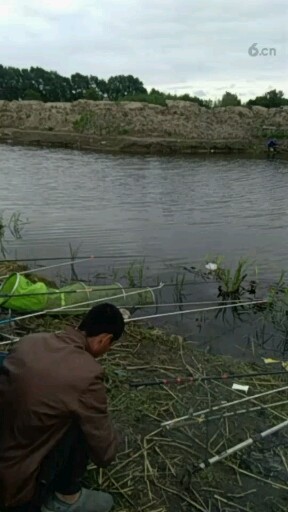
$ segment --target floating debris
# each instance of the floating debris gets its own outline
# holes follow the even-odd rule
[[[235,383],[233,383],[232,388],[233,390],[244,391],[246,393],[248,392],[249,388],[249,386],[247,385],[243,385]]]
[[[205,265],[205,268],[208,270],[212,271],[216,271],[218,269],[218,265],[215,263],[209,263]]]

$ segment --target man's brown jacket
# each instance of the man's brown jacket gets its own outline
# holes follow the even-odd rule
[[[30,501],[34,493],[41,462],[65,433],[72,423],[76,421],[85,435],[90,451],[92,461],[101,468],[110,464],[116,456],[117,446],[117,436],[111,424],[107,409],[107,401],[103,377],[103,370],[97,361],[85,351],[85,334],[70,328],[60,334],[43,333],[28,335],[21,339],[14,352],[6,358],[0,377],[0,505],[8,507],[14,507]]]

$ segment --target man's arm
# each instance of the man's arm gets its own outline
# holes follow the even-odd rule
[[[100,467],[106,467],[115,459],[118,446],[118,436],[112,425],[108,412],[106,392],[102,377],[95,377],[88,387],[79,399],[77,413],[80,426],[86,438],[90,451],[91,458],[96,465]]]

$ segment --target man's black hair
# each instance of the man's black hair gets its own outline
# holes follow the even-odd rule
[[[93,307],[90,310],[86,315],[80,324],[78,329],[85,332],[88,337],[93,337],[105,333],[113,335],[113,341],[118,340],[122,335],[124,331],[125,327],[124,319],[122,313],[115,305],[107,303],[103,303],[105,304],[100,304]]]

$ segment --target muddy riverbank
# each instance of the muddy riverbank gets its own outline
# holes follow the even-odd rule
[[[250,448],[237,451],[212,466],[207,460],[220,454],[225,450],[283,422],[287,417],[287,402],[285,392],[287,384],[287,374],[280,363],[271,365],[244,363],[228,357],[214,356],[195,349],[195,345],[178,335],[169,335],[164,330],[156,329],[151,321],[147,323],[128,323],[125,335],[101,361],[104,368],[110,411],[121,438],[117,459],[109,468],[100,470],[91,464],[88,468],[85,480],[87,486],[112,492],[116,502],[115,512],[173,512],[177,510],[211,512],[227,511],[278,512],[285,510],[287,493],[287,431],[282,430],[263,441],[258,438]],[[18,338],[29,332],[53,332],[63,330],[66,325],[78,326],[81,316],[55,317],[44,315],[20,319],[0,327],[0,349],[9,351],[22,342]],[[131,383],[154,382],[160,379],[169,379],[160,385],[133,387]],[[187,419],[168,428],[163,424],[187,415]],[[2,264],[0,275],[21,267]],[[247,394],[242,390],[234,390],[233,384],[248,386]],[[208,467],[199,468],[200,462],[205,462]],[[282,371],[272,376],[270,371]],[[33,279],[44,280],[34,274]],[[177,381],[171,384],[170,379]]]
[[[100,470],[91,464],[88,469],[85,480],[88,487],[100,489],[112,493],[115,500],[115,512],[174,512],[179,510],[209,512],[229,511],[270,512],[281,512],[285,510],[288,489],[286,464],[287,456],[287,434],[286,429],[209,467],[201,471],[193,473],[198,464],[245,440],[251,435],[255,435],[284,421],[288,414],[284,390],[253,400],[254,395],[282,388],[287,385],[287,377],[283,376],[216,380],[182,384],[155,386],[137,389],[128,386],[131,381],[163,379],[180,376],[220,375],[224,372],[238,373],[251,373],[265,369],[237,362],[229,358],[213,357],[190,347],[177,336],[168,336],[156,329],[130,326],[125,337],[101,362],[104,368],[109,404],[114,423],[122,437],[116,461],[107,469]],[[51,331],[63,328],[63,322],[43,318],[37,321],[21,321],[21,329],[35,332],[47,329]],[[192,413],[196,413],[221,405],[222,409],[193,417],[179,425],[168,429],[161,423]],[[232,389],[233,382],[249,386],[248,394]],[[248,402],[225,408],[222,403],[240,400],[250,398]],[[75,324],[75,320],[67,318],[66,323]],[[259,404],[263,405],[263,409],[256,409]]]
[[[268,152],[265,147],[265,141],[259,139],[252,149],[248,147],[248,141],[238,140],[221,141],[217,140],[206,141],[200,140],[157,138],[153,137],[147,138],[128,137],[122,136],[110,137],[61,132],[41,131],[28,131],[13,129],[0,132],[0,142],[19,146],[23,145],[47,148],[63,148],[80,150],[93,151],[100,153],[117,153],[141,155],[184,155],[215,154],[223,154],[264,155]],[[288,156],[288,151],[281,151],[281,156]]]
[[[207,109],[193,103],[180,101],[167,101],[167,106],[162,106],[130,102],[97,102],[81,100],[73,103],[46,103],[31,101],[15,102],[0,101],[0,142],[16,144],[70,148],[113,153],[148,154],[161,154],[166,155],[210,153],[236,153],[265,154],[267,139],[273,136],[279,140],[279,153],[284,156],[288,156],[288,111],[286,107],[275,109],[268,109],[261,107],[231,107]]]

